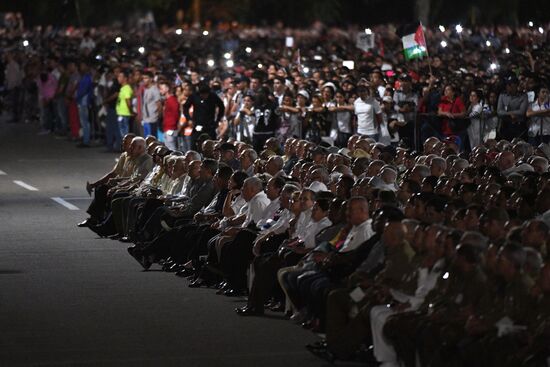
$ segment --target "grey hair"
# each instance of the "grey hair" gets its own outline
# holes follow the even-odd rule
[[[268,159],[271,160],[277,165],[278,169],[282,169],[284,165],[284,161],[282,157],[277,155],[269,157],[271,158]]]
[[[532,145],[524,141],[521,141],[516,144],[517,147],[519,147],[522,153],[522,155],[524,158],[529,156],[533,154],[533,149]]]
[[[244,185],[247,185],[254,189],[257,192],[259,192],[263,190],[263,183],[261,179],[257,177],[250,177],[245,180],[243,186],[244,188]]]
[[[538,165],[542,165],[543,167],[543,171],[546,172],[548,171],[549,166],[549,162],[546,158],[538,156],[532,158],[530,163],[532,167],[533,166]]]
[[[143,137],[137,136],[132,139],[132,143],[136,142],[140,144],[138,145],[146,146],[146,141]]]
[[[423,178],[430,176],[431,172],[430,168],[426,165],[422,164],[418,164],[414,167],[418,170],[419,173],[422,177]]]
[[[434,157],[431,161],[431,163],[440,167],[444,169],[446,168],[447,164],[445,159],[441,157]]]
[[[461,169],[467,168],[469,166],[469,162],[465,159],[459,158],[454,161],[453,164],[456,168]]]
[[[281,193],[286,193],[290,195],[291,194],[294,192],[299,191],[300,189],[299,187],[293,184],[285,184],[285,185],[282,190]]]
[[[256,151],[254,149],[248,148],[243,151],[242,154],[247,154],[251,161],[255,162],[258,158],[258,155]]]
[[[460,241],[462,243],[469,244],[476,247],[477,248],[482,251],[486,250],[488,246],[488,238],[481,234],[481,233],[474,231],[467,231],[463,233],[463,234]]]
[[[329,174],[327,168],[323,166],[317,168],[314,170],[318,170],[319,172],[323,183],[325,183],[329,182]]]
[[[197,152],[193,150],[189,150],[188,152],[187,150],[186,156],[190,156],[191,157],[191,161],[202,161],[202,156]]]

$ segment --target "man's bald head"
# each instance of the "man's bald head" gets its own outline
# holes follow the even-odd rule
[[[255,196],[262,191],[263,191],[263,183],[261,179],[257,177],[250,177],[244,181],[242,192],[243,197],[247,202],[249,201]]]
[[[515,158],[514,154],[510,151],[504,151],[499,154],[497,158],[497,167],[502,171],[506,170],[514,166],[515,162]]]
[[[145,153],[146,149],[146,142],[144,138],[142,137],[135,137],[132,139],[131,148],[131,153],[133,157],[138,157]]]
[[[188,174],[191,179],[198,179],[200,176],[200,171],[201,163],[203,163],[199,160],[193,160],[195,161],[191,161],[188,166]]]
[[[547,159],[543,157],[535,156],[530,162],[534,169],[538,174],[540,174],[548,172],[549,167],[549,163]]]
[[[124,151],[128,152],[131,145],[132,140],[136,137],[136,135],[132,133],[129,133],[125,135],[122,140],[122,147]]]
[[[281,156],[275,155],[276,156],[271,156],[268,160],[266,164],[266,172],[273,176],[277,174],[278,172],[282,170],[284,164],[284,160]]]
[[[397,178],[397,171],[393,168],[389,166],[384,166],[381,171],[380,176],[385,183],[388,184],[394,184]]]

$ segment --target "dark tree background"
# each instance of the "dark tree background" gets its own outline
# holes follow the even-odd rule
[[[61,25],[78,25],[80,21],[86,26],[110,24],[116,21],[123,22],[147,10],[153,11],[156,21],[160,24],[176,24],[176,11],[183,9],[186,22],[193,20],[193,3],[198,3],[200,7],[201,20],[223,21],[234,20],[245,23],[259,24],[281,22],[290,26],[306,27],[316,20],[333,25],[345,25],[351,23],[363,25],[372,25],[389,22],[405,23],[421,19],[427,24],[460,22],[466,24],[509,24],[513,25],[529,21],[544,22],[550,18],[550,1],[541,0],[349,0],[166,0],[25,0],[21,1],[0,1],[0,12],[11,11],[18,11],[22,12],[28,25],[46,24]]]

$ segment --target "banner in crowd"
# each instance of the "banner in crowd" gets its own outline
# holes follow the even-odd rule
[[[361,32],[357,34],[356,43],[356,47],[366,52],[374,48],[374,34],[372,33],[365,33]]]

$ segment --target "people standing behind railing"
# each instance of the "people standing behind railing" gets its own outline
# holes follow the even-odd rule
[[[526,123],[526,113],[528,106],[528,101],[527,94],[518,90],[518,80],[516,76],[511,76],[506,79],[506,87],[504,92],[499,97],[497,110],[501,123],[499,131],[499,138],[511,141],[516,138],[526,139],[526,134],[527,130]]]
[[[164,133],[164,137],[165,145],[172,150],[177,150],[177,136],[179,132],[179,124],[180,112],[178,100],[172,93],[172,89],[169,81],[164,80],[159,83],[160,96],[161,94],[163,96],[164,100],[162,115],[162,129]]]
[[[482,134],[482,122],[484,119],[483,91],[479,90],[474,90],[470,92],[469,100],[470,104],[467,110],[467,115],[470,120],[470,123],[467,129],[467,132],[470,145],[472,149],[480,145],[483,139]]]
[[[438,107],[438,116],[441,118],[440,123],[442,137],[458,136],[461,141],[459,145],[462,149],[464,146],[465,131],[467,127],[467,122],[464,120],[466,109],[461,97],[456,95],[456,87],[449,84],[444,87],[443,93],[443,97],[442,97]]]
[[[153,135],[153,136],[157,137],[157,133],[159,129],[160,117],[162,110],[161,95],[157,86],[154,80],[154,76],[152,72],[148,70],[142,73],[143,93],[141,100],[141,123],[143,130],[143,136]],[[172,144],[173,148],[169,147],[171,149],[175,149],[175,145]]]
[[[538,92],[537,98],[528,108],[526,115],[529,119],[528,132],[528,142],[536,146],[542,143],[550,143],[550,104],[549,91],[547,87],[541,87]]]

